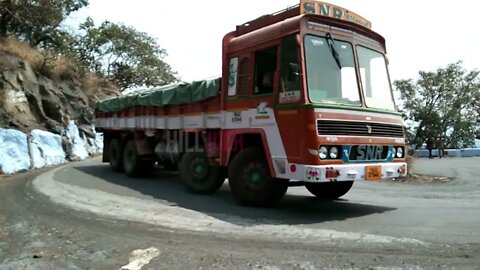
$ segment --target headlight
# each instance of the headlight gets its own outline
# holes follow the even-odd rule
[[[398,147],[396,151],[396,155],[398,158],[402,158],[403,156],[403,149],[402,147]]]
[[[319,150],[319,155],[320,159],[326,159],[328,154],[328,150],[327,147],[323,146],[321,146]]]
[[[329,154],[330,158],[335,159],[338,157],[338,148],[334,146],[330,148]]]

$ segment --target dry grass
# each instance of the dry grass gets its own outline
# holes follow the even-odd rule
[[[48,65],[48,68],[50,73],[52,77],[56,79],[65,80],[78,79],[81,75],[77,64],[74,60],[61,56],[57,56],[59,57],[55,57]]]
[[[33,71],[39,71],[43,65],[44,61],[43,55],[37,50],[33,48],[27,43],[20,42],[14,38],[9,37],[7,38],[0,38],[0,52],[5,54],[14,56],[24,60],[24,61],[29,62],[32,67]]]
[[[12,37],[0,38],[0,53],[10,55],[18,58],[30,64],[34,72],[37,72],[53,79],[67,80],[74,79],[79,77],[79,72],[77,63],[72,59],[47,52],[42,53],[28,44],[20,41]]]
[[[396,182],[410,184],[434,184],[434,183],[438,184],[447,183],[453,181],[454,179],[453,177],[443,176],[436,176],[419,174],[411,173],[413,174],[409,174],[409,176],[396,179]]]
[[[454,180],[454,178],[453,177],[441,176],[435,176],[420,174],[416,173],[414,165],[415,159],[412,155],[407,155],[406,160],[408,168],[408,175],[405,177],[401,177],[394,180],[400,183],[417,184],[423,184],[442,183],[446,183]]]
[[[75,59],[55,54],[47,51],[41,52],[27,44],[19,41],[15,38],[11,37],[5,38],[0,36],[0,54],[10,55],[29,63],[35,73],[44,75],[44,76],[54,80],[59,80],[66,81],[71,80],[80,82],[82,89],[90,101],[96,101],[105,97],[119,94],[119,89],[104,78],[92,73],[88,72],[78,67],[80,66]],[[0,62],[0,70],[5,70],[9,68],[8,63]]]
[[[101,88],[104,83],[104,80],[103,80],[98,76],[92,73],[87,73],[82,77],[81,82],[81,87],[86,95],[89,97],[95,94],[99,88]]]
[[[107,95],[118,95],[119,89],[113,85],[105,79],[93,73],[88,72],[82,76],[81,81],[81,87],[85,94],[90,100],[95,101],[101,99]]]

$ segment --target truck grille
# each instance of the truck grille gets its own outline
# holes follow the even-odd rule
[[[383,137],[394,137],[403,138],[403,126],[399,125],[379,123],[365,122],[337,121],[331,120],[317,120],[317,125],[318,135],[337,135],[360,136]]]

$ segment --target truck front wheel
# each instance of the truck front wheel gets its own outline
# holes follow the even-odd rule
[[[108,149],[108,153],[109,163],[112,170],[118,172],[123,172],[124,168],[123,163],[123,144],[121,140],[119,139],[113,139],[110,143]]]
[[[353,181],[343,181],[339,182],[335,182],[315,183],[306,183],[307,190],[317,197],[323,199],[329,199],[331,200],[336,199],[346,194],[351,188],[353,184]]]
[[[211,194],[216,192],[221,187],[225,180],[226,176],[221,167],[211,165],[205,152],[185,152],[182,156],[178,165],[179,176],[186,187],[192,192],[204,194]]]
[[[229,166],[228,175],[229,185],[234,196],[241,204],[251,206],[269,206],[274,204],[280,200],[285,194],[288,188],[287,182],[281,179],[277,179],[271,176],[266,158],[263,151],[257,148],[246,148],[234,157]]]

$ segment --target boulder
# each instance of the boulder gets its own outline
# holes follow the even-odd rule
[[[32,168],[41,168],[47,166],[56,165],[61,164],[66,162],[66,154],[63,148],[62,143],[62,139],[60,135],[54,134],[46,131],[40,130],[32,130],[29,137],[29,143],[30,155],[32,163]]]
[[[96,137],[95,140],[96,144],[98,147],[98,152],[103,152],[104,144],[103,145],[104,137],[103,133],[96,133]]]
[[[88,125],[84,124],[82,125],[78,125],[78,128],[80,132],[84,134],[87,138],[95,138],[96,134],[95,128],[92,125]]]
[[[89,137],[86,133],[82,133],[82,136],[85,142],[85,144],[87,148],[88,153],[91,155],[95,155],[95,154],[103,152],[103,133],[95,133],[95,137],[93,138]]]
[[[31,162],[29,154],[28,143],[26,134],[20,131],[11,129],[6,129],[0,128],[0,172],[7,174],[11,174],[27,170],[31,167]]]
[[[66,128],[63,133],[64,138],[63,142],[67,155],[70,160],[83,160],[89,156],[86,146],[85,141],[81,138],[78,127],[73,120],[70,120]]]

